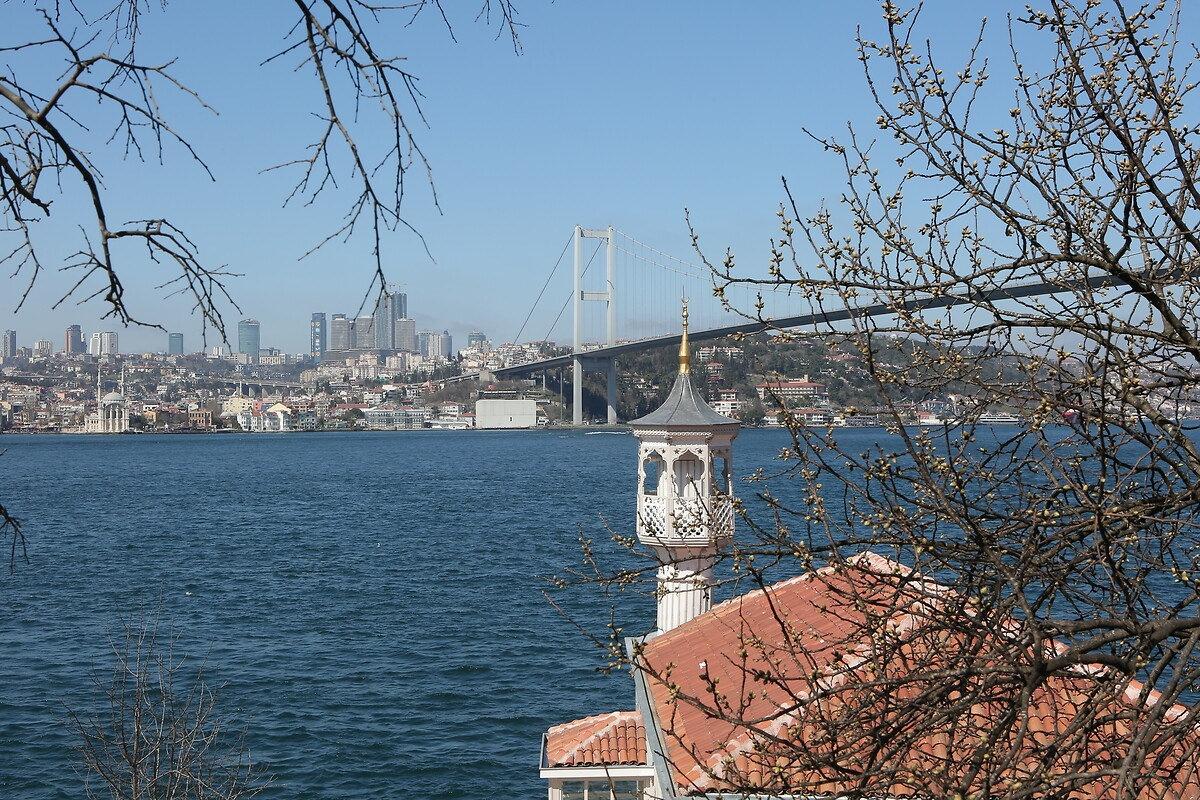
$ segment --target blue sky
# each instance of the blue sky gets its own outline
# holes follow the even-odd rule
[[[396,22],[377,35],[381,48],[409,56],[409,67],[420,76],[429,128],[418,132],[433,168],[442,211],[439,216],[423,188],[410,194],[406,213],[428,240],[433,262],[413,235],[397,231],[384,242],[387,270],[409,293],[409,307],[423,327],[448,328],[458,337],[477,327],[499,342],[513,337],[573,225],[614,225],[667,252],[689,257],[685,206],[715,253],[731,245],[747,268],[763,264],[784,174],[807,206],[839,195],[839,166],[802,134],[801,127],[836,133],[850,120],[870,127],[874,118],[852,47],[856,24],[884,36],[877,3],[522,2],[523,55],[462,12],[455,44],[433,16],[408,27]],[[209,162],[218,180],[211,182],[178,151],[168,151],[166,165],[123,163],[116,148],[99,150],[115,210],[121,220],[165,213],[185,226],[208,259],[245,275],[231,285],[243,312],[262,321],[262,345],[306,351],[310,312],[355,312],[372,277],[367,239],[330,246],[304,261],[297,259],[337,222],[345,196],[309,208],[279,206],[289,187],[285,176],[259,173],[264,166],[298,155],[317,124],[307,113],[319,103],[312,81],[282,65],[259,67],[286,30],[288,3],[173,3],[150,19],[144,55],[178,55],[177,74],[199,90],[220,116],[178,103],[174,117]],[[12,314],[18,282],[0,276],[0,328],[17,328],[22,346],[45,336],[60,346],[64,327],[78,321],[86,331],[111,328],[100,302],[49,310],[67,284],[67,276],[45,273],[21,313]],[[188,350],[199,349],[200,325],[180,298],[163,298],[153,270],[131,251],[125,278],[135,313],[185,334]],[[958,52],[979,25],[979,6],[941,1],[927,4],[923,30],[947,52]],[[72,248],[72,200],[63,198],[47,231],[47,252],[64,255]],[[166,335],[155,330],[120,329],[122,351],[165,349]],[[5,41],[35,26],[31,5],[4,5]],[[539,315],[544,330],[561,303]]]

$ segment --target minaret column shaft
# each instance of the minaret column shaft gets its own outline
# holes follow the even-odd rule
[[[660,632],[665,632],[685,623],[711,609],[716,553],[707,552],[683,558],[676,552],[664,548],[659,550],[659,557],[663,562],[657,573],[657,627]]]

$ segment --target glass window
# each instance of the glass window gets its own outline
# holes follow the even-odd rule
[[[586,800],[586,781],[566,781],[561,784],[561,800]]]
[[[641,800],[642,796],[642,788],[639,782],[635,780],[617,780],[612,782],[611,786],[612,796],[613,800]],[[596,792],[593,792],[593,800],[594,800]]]

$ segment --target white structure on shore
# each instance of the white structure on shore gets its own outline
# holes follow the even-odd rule
[[[639,481],[637,503],[637,534],[641,543],[653,549],[660,564],[657,575],[657,630],[664,633],[710,610],[714,567],[720,551],[732,541],[734,520],[731,465],[732,442],[739,432],[739,422],[714,411],[691,384],[688,345],[688,315],[686,301],[683,307],[683,333],[679,354],[679,372],[670,395],[660,408],[629,424],[639,441]]]
[[[124,364],[122,368],[120,390],[101,396],[101,367],[97,365],[97,411],[85,417],[84,432],[101,434],[122,433],[129,430],[128,403],[124,395],[125,383]]]

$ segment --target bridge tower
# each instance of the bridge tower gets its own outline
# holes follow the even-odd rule
[[[616,424],[617,380],[615,358],[588,359],[582,350],[582,314],[584,302],[604,302],[606,306],[606,345],[616,344],[615,242],[613,226],[602,229],[589,229],[577,225],[574,230],[573,311],[573,425],[583,424],[583,377],[585,369],[606,373],[607,423]],[[605,291],[587,292],[583,290],[583,273],[585,269],[583,254],[583,242],[585,238],[601,239],[606,241],[606,276]]]

